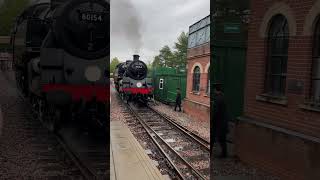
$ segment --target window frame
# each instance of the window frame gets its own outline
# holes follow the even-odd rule
[[[194,67],[193,72],[192,91],[198,93],[200,92],[201,78],[201,70],[199,66],[198,65]],[[197,73],[196,71],[197,69]]]
[[[206,92],[209,97],[210,93],[210,86],[211,88],[210,83],[211,79],[210,78],[210,67],[209,65],[207,76],[207,88]]]
[[[319,51],[320,45],[320,14],[315,21],[315,27],[314,25],[313,31],[312,54],[312,64],[311,77],[310,82],[311,80],[310,86],[311,84],[310,91],[310,97],[311,101],[316,102],[314,103],[320,104],[320,93],[318,98],[314,96],[317,94],[315,88],[315,84],[319,84],[316,86],[320,86],[320,77],[315,77],[315,69],[317,69],[317,73],[319,73],[320,75],[320,49]],[[314,67],[318,64],[316,62],[317,60],[319,64],[318,67]],[[317,83],[313,81],[318,81],[318,83]]]
[[[284,97],[286,93],[287,69],[288,58],[289,40],[290,35],[289,30],[289,26],[287,18],[281,14],[277,14],[271,18],[267,36],[267,53],[265,87],[264,89],[266,94],[276,97]],[[274,84],[278,82],[278,87]],[[275,66],[274,62],[279,63]],[[277,70],[280,72],[275,72]],[[280,45],[280,48],[277,47]]]

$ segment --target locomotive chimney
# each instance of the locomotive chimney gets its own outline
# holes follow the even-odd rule
[[[133,55],[133,61],[138,61],[140,56],[138,55]]]
[[[61,5],[62,4],[66,2],[66,0],[52,0],[50,1],[51,7],[51,9],[57,8],[56,7]]]

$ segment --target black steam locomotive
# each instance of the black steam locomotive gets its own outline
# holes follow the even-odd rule
[[[101,125],[105,125],[107,117],[107,101],[109,101],[109,58],[110,6],[109,1],[103,0],[51,0],[51,3],[41,3],[35,4],[26,9],[17,19],[11,37],[11,43],[13,47],[15,73],[17,85],[23,94],[29,98],[40,119],[44,121],[52,131],[56,130],[62,120],[65,120],[74,115],[78,115]]]
[[[139,60],[139,55],[134,55],[133,57],[133,61],[131,60],[121,63],[117,65],[114,74],[114,81],[115,87],[122,97],[128,101],[139,101],[145,103],[153,96],[153,89],[152,85],[151,80],[147,78],[148,69],[145,63],[144,62]]]

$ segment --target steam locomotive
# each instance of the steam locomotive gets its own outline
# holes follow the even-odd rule
[[[139,60],[139,55],[133,55],[133,61],[131,60],[121,63],[117,65],[114,74],[114,81],[115,87],[116,89],[119,93],[127,102],[132,101],[137,101],[145,103],[147,103],[148,100],[152,98],[153,94],[153,89],[152,85],[151,80],[147,78],[148,69],[146,65],[143,61]]]
[[[28,97],[39,119],[43,120],[50,130],[54,131],[58,130],[61,122],[73,117],[84,117],[92,122],[101,126],[105,126],[107,117],[107,101],[109,101],[109,56],[110,52],[109,43],[110,37],[109,33],[110,11],[110,6],[109,1],[103,0],[51,0],[51,2],[34,4],[29,7],[16,19],[14,28],[11,37],[11,41],[14,57],[13,61],[17,86],[24,96]]]

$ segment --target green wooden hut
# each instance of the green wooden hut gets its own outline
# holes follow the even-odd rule
[[[152,70],[152,78],[154,89],[154,98],[157,100],[166,104],[174,104],[175,102],[176,95],[177,91],[177,88],[180,88],[182,99],[182,100],[185,98],[186,94],[186,80],[187,74],[186,69],[182,68],[175,68],[159,67]]]

